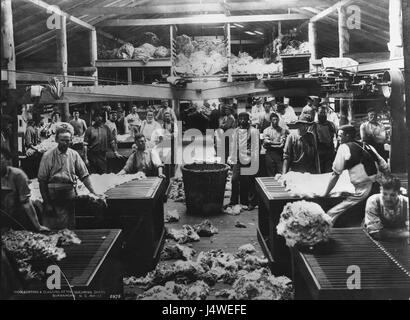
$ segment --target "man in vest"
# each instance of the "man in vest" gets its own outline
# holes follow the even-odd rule
[[[228,159],[228,164],[233,164],[232,189],[231,199],[229,205],[236,205],[240,202],[244,209],[253,210],[256,205],[256,197],[254,187],[256,173],[253,175],[245,174],[241,174],[241,168],[251,168],[252,164],[252,160],[259,163],[259,131],[255,128],[251,126],[251,120],[249,115],[247,112],[243,112],[238,115],[238,128],[235,129],[233,133],[232,146],[229,158]]]
[[[349,209],[367,200],[371,192],[373,183],[375,183],[378,172],[389,173],[389,168],[386,162],[376,151],[373,147],[359,142],[355,140],[356,134],[356,129],[351,125],[346,125],[339,128],[338,134],[338,138],[341,144],[337,152],[332,168],[333,172],[323,196],[327,196],[334,187],[343,171],[347,169],[349,172],[350,179],[355,188],[355,193],[347,198],[343,201],[329,210],[327,214],[331,216],[334,224],[336,220],[341,215]]]

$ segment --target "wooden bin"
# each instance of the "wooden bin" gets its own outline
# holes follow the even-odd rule
[[[166,180],[156,177],[150,177],[144,180],[135,180],[121,185],[106,192],[108,209],[106,223],[116,228],[121,228],[123,232],[120,240],[122,248],[122,259],[124,263],[126,275],[141,275],[155,268],[160,256],[165,237],[164,218],[164,201],[166,186]]]

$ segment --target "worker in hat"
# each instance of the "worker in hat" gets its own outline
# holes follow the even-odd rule
[[[340,145],[337,151],[332,167],[332,174],[330,179],[326,185],[326,190],[322,196],[327,196],[335,186],[340,176],[344,170],[348,170],[351,183],[355,188],[355,193],[344,200],[326,212],[332,219],[334,224],[342,214],[347,214],[351,213],[350,209],[355,207],[366,200],[371,192],[373,184],[380,173],[384,174],[389,173],[389,167],[385,160],[382,158],[372,146],[360,142],[356,140],[356,130],[354,126],[350,125],[345,125],[339,128],[338,134],[338,138]]]
[[[173,123],[177,121],[177,118],[174,110],[170,107],[169,108],[169,104],[168,100],[162,100],[161,103],[161,107],[157,113],[155,117],[155,120],[161,124],[163,123],[164,117],[164,113],[167,112],[171,115]]]
[[[340,124],[340,120],[338,114],[335,112],[334,103],[332,105],[331,100],[331,98],[323,98],[320,103],[319,106],[320,107],[325,107],[326,109],[327,116],[327,120],[332,122],[337,130],[339,128]],[[316,113],[315,118],[316,123],[318,120],[318,114]]]
[[[282,173],[285,174],[289,171],[302,172],[302,173],[306,172],[314,174],[320,173],[320,167],[318,154],[316,136],[308,129],[314,124],[308,116],[305,115],[296,121],[297,131],[290,134],[287,138],[283,154],[283,168]]]
[[[104,115],[102,112],[98,111],[93,114],[93,122],[92,126],[88,127],[84,136],[84,157],[86,165],[89,166],[91,173],[103,174],[107,172],[107,154],[108,148],[111,148],[116,158],[123,158],[118,152],[116,144],[111,131],[104,123],[103,119]]]
[[[360,129],[360,134],[362,141],[367,143],[374,147],[379,154],[386,160],[388,157],[388,155],[384,148],[384,144],[385,144],[387,140],[386,131],[384,125],[378,121],[378,115],[377,111],[373,108],[368,108],[368,121],[361,124]]]

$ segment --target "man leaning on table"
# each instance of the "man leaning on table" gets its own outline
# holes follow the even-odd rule
[[[349,196],[344,200],[329,210],[327,213],[332,219],[334,224],[337,218],[351,208],[366,200],[371,192],[373,183],[375,182],[377,176],[380,172],[385,174],[389,172],[389,168],[385,160],[376,152],[374,148],[364,143],[356,141],[356,129],[351,125],[346,125],[339,128],[338,135],[338,139],[341,144],[338,150],[332,167],[333,173],[327,185],[326,191],[322,196],[327,196],[335,186],[340,176],[344,170],[348,170],[351,182],[355,188],[355,193]]]
[[[132,174],[142,172],[147,176],[154,176],[156,175],[161,178],[165,178],[165,175],[163,173],[163,164],[160,159],[159,155],[155,149],[147,149],[146,144],[146,139],[144,135],[138,132],[135,137],[135,151],[131,155],[127,161],[125,166],[118,174]]]
[[[367,201],[366,205],[364,226],[371,236],[377,239],[390,238],[409,238],[409,206],[408,197],[401,194],[401,181],[396,177],[390,176],[382,182],[379,194],[372,195]]]

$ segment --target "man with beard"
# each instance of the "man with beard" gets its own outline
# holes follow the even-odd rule
[[[30,189],[28,185],[29,181],[25,173],[21,169],[9,166],[12,156],[9,150],[2,147],[1,150],[1,163],[0,167],[1,173],[1,180],[2,198],[0,220],[0,227],[11,227],[14,229],[26,229],[34,231],[46,231],[48,229],[40,224],[34,207],[30,199],[31,193]]]
[[[92,126],[88,127],[85,133],[84,138],[84,153],[85,163],[90,169],[91,173],[103,174],[107,172],[107,156],[108,146],[112,149],[116,158],[121,158],[122,156],[118,153],[116,143],[112,134],[110,130],[103,122],[103,118],[101,112],[96,112],[93,117],[94,122]]]
[[[327,173],[332,171],[332,165],[334,158],[335,152],[334,139],[336,135],[336,129],[333,123],[327,120],[327,111],[325,106],[320,106],[318,113],[318,120],[315,127],[317,140],[318,150],[320,165],[321,173]]]
[[[380,194],[375,194],[368,198],[366,205],[364,225],[367,231],[375,238],[409,238],[409,233],[408,225],[409,221],[409,207],[408,198],[400,194],[401,184],[400,180],[396,177],[391,176],[381,183]]]
[[[56,229],[71,228],[75,227],[74,214],[74,208],[75,188],[77,179],[80,179],[91,193],[95,194],[93,187],[89,178],[89,173],[85,164],[78,153],[69,147],[72,140],[72,133],[68,130],[64,128],[59,128],[56,133],[56,141],[58,145],[44,154],[40,164],[38,175],[40,190],[43,201],[44,213],[44,218],[49,221],[49,226]]]
[[[292,171],[304,173],[306,172],[316,174],[320,172],[320,167],[317,149],[317,143],[315,135],[308,129],[314,124],[310,120],[310,116],[303,116],[296,122],[297,132],[293,132],[288,136],[285,144],[283,158],[284,160],[282,173],[285,174],[289,171]]]
[[[232,191],[230,202],[231,206],[238,204],[240,199],[240,204],[249,210],[253,210],[255,208],[257,201],[255,193],[255,177],[256,173],[252,175],[248,174],[241,174],[242,169],[251,167],[253,161],[259,162],[259,131],[253,127],[252,128],[249,113],[243,112],[238,115],[238,127],[234,131],[231,151],[228,160],[228,164],[233,164]],[[256,156],[256,159],[252,158]]]

